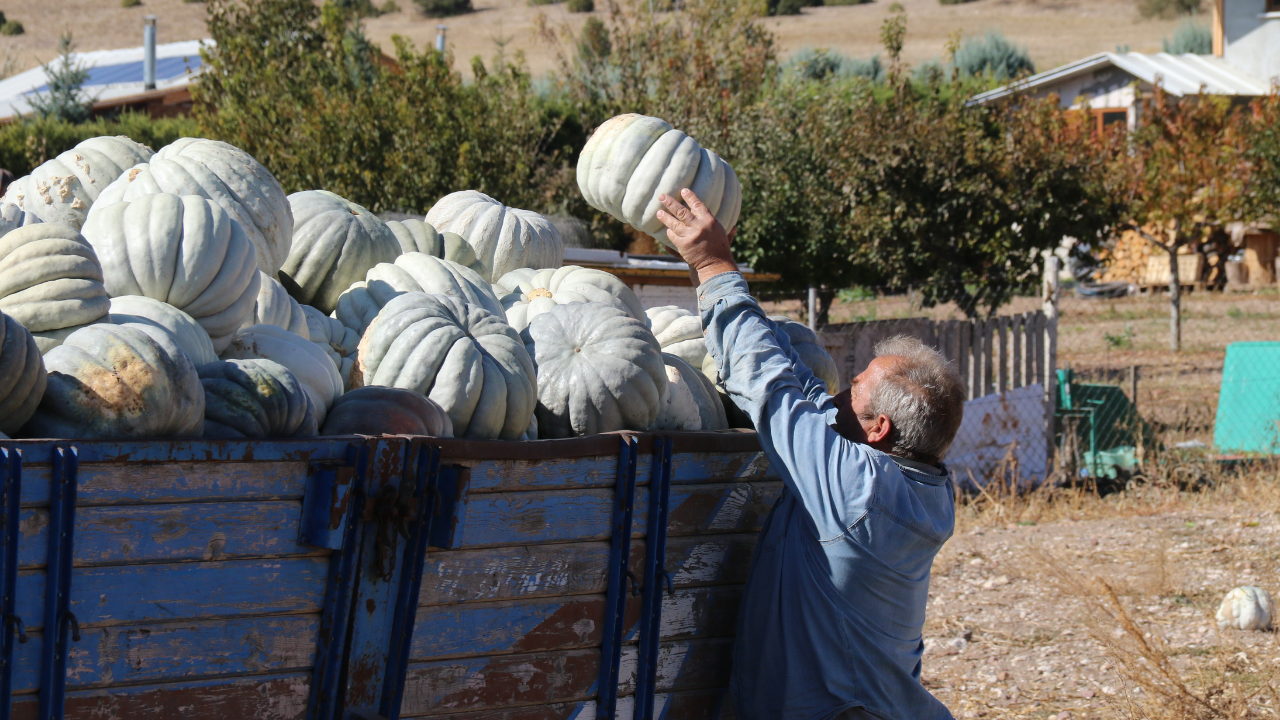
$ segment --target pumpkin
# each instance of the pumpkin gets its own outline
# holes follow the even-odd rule
[[[662,357],[666,367],[667,389],[663,394],[659,415],[653,426],[652,430],[691,431],[713,431],[727,429],[728,425],[724,408],[713,384],[701,371],[675,355],[663,353]]]
[[[826,384],[828,392],[833,395],[840,391],[839,375],[837,365],[815,332],[806,325],[781,315],[769,316],[787,336],[792,346],[804,364],[813,372],[815,376]]]
[[[657,418],[667,383],[667,376],[659,344],[645,325],[621,310],[599,303],[570,303],[556,306],[533,318],[521,335],[537,369],[538,402],[536,410],[539,438],[560,438],[624,430],[648,430]]]
[[[64,224],[77,229],[81,228],[91,207],[106,189],[129,168],[152,157],[152,150],[124,136],[103,136],[88,139],[36,168],[31,174],[18,179],[9,185],[2,200],[15,204],[44,222]]]
[[[332,407],[322,430],[322,435],[420,435],[438,437],[453,437],[453,427],[449,416],[441,406],[429,398],[408,389],[370,386],[357,389],[343,395]]]
[[[645,311],[639,299],[629,287],[615,276],[605,271],[570,265],[555,269],[537,270],[519,269],[505,275],[495,283],[495,287],[504,290],[501,300],[509,324],[518,331],[527,327],[530,319],[556,305],[574,302],[598,302],[620,310],[643,323],[647,322]]]
[[[118,325],[141,325],[162,328],[172,335],[177,345],[187,356],[197,368],[217,360],[217,354],[208,333],[188,314],[166,303],[144,296],[119,296],[110,301],[109,322]]]
[[[1241,586],[1233,589],[1225,597],[1216,613],[1216,621],[1221,630],[1232,628],[1248,631],[1261,631],[1270,629],[1272,617],[1272,606],[1270,597],[1264,589],[1254,586]]]
[[[422,292],[456,297],[466,303],[476,305],[500,317],[505,317],[502,305],[490,285],[475,272],[457,263],[422,253],[413,252],[399,256],[394,263],[379,264],[370,270],[363,282],[353,284],[340,299],[334,315],[345,325],[362,334],[384,306],[393,298],[406,292]]]
[[[250,360],[233,359],[225,361],[217,361],[201,366],[198,371],[205,398],[204,436],[217,438],[272,437],[310,437],[317,435],[317,422],[310,396],[296,377],[284,366],[269,360],[256,359]]]
[[[11,433],[17,430],[27,422],[35,411],[46,389],[47,375],[40,351],[32,334],[15,320],[7,315],[0,314],[0,432]]]
[[[253,247],[240,226],[218,204],[198,196],[165,194],[150,195],[100,208],[85,225],[84,232],[102,263],[106,289],[110,296],[139,295],[166,302],[192,316],[207,331],[216,350],[221,352],[252,312],[260,287]]]
[[[455,232],[471,245],[478,260],[487,269],[481,275],[486,282],[492,282],[516,268],[558,268],[563,262],[563,243],[558,231],[545,217],[535,212],[508,207],[483,193],[469,190],[450,194],[436,203],[427,214],[426,222],[442,233]]]
[[[662,306],[646,309],[651,329],[662,347],[663,352],[675,355],[699,370],[714,382],[717,372],[714,360],[707,351],[704,334],[700,317],[678,306]]]
[[[123,201],[131,201],[146,195],[160,193],[201,196],[216,203],[241,225],[246,236],[254,247],[257,267],[274,278],[289,254],[294,222],[284,190],[268,170],[247,153],[225,142],[196,138],[181,138],[156,152],[148,161],[130,167],[103,191],[95,207]]]
[[[483,439],[518,439],[526,431],[538,397],[533,364],[519,336],[500,316],[451,296],[412,292],[391,299],[364,333],[360,344],[358,361],[364,384],[409,389],[431,398],[447,411],[456,436]]]
[[[483,277],[486,273],[485,266],[478,260],[472,247],[459,235],[452,232],[439,233],[430,225],[418,219],[407,219],[402,221],[388,221],[386,225],[396,237],[401,247],[402,254],[416,252],[424,253],[435,257],[452,261],[469,268]]]
[[[89,438],[194,437],[201,435],[204,417],[204,395],[194,366],[170,338],[159,342],[141,326],[102,323],[79,329],[45,355],[44,361],[49,374],[47,387],[37,410],[23,430],[27,436],[46,438]],[[144,328],[162,339],[169,333],[157,327]]]
[[[579,189],[589,205],[670,246],[665,227],[656,215],[661,206],[657,198],[664,193],[678,199],[680,190],[690,187],[728,232],[736,223],[741,207],[741,187],[733,169],[715,153],[703,148],[693,139],[661,119],[635,114],[623,114],[606,121],[591,135],[580,155],[576,175]]]
[[[259,289],[253,310],[240,327],[258,324],[267,324],[276,326],[309,339],[308,325],[302,305],[290,295],[280,282],[259,270]]]
[[[10,202],[0,201],[0,237],[18,228],[42,222],[40,218],[33,213],[27,212],[20,206]]]
[[[340,295],[353,283],[363,280],[367,272],[378,263],[394,261],[400,253],[400,244],[386,224],[366,209],[333,193],[321,190],[313,190],[291,194],[288,198],[294,221],[291,250],[281,270],[281,280],[299,302],[313,305],[325,313],[333,312]]]
[[[0,309],[32,332],[42,352],[46,352],[60,344],[65,336],[83,326],[105,318],[109,309],[109,298],[103,283],[103,269],[91,244],[75,230],[65,225],[42,223],[18,228],[0,238]]]
[[[273,361],[288,368],[302,385],[311,398],[317,424],[322,424],[330,406],[343,392],[342,382],[337,368],[324,351],[307,339],[276,326],[263,324],[246,327],[239,330],[221,356],[222,360],[243,359],[260,359]]]
[[[338,368],[343,385],[344,391],[354,388],[359,388],[361,382],[355,367],[360,335],[334,318],[326,316],[312,306],[301,306],[305,317],[309,339],[316,345],[331,359]]]

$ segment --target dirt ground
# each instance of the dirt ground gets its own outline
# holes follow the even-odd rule
[[[909,27],[904,57],[912,65],[941,55],[948,36],[957,29],[973,35],[995,27],[1027,48],[1040,70],[1123,45],[1140,52],[1160,51],[1161,38],[1172,34],[1176,21],[1141,20],[1132,0],[981,0],[959,5],[940,5],[938,0],[900,0],[908,12]],[[143,15],[156,14],[160,43],[204,38],[204,3],[179,0],[143,0],[143,5],[122,9],[118,0],[18,0],[2,5],[7,17],[24,23],[26,35],[0,38],[0,57],[11,53],[20,70],[54,58],[60,33],[71,30],[82,51],[140,46]],[[567,13],[563,4],[531,6],[527,0],[473,0],[476,13],[441,20],[424,17],[409,0],[397,0],[401,11],[366,21],[369,36],[390,53],[392,34],[402,34],[421,47],[434,43],[438,24],[448,25],[448,44],[456,58],[455,66],[467,73],[471,57],[491,58],[499,40],[506,42],[508,52],[522,51],[536,75],[555,67],[552,49],[539,41],[534,30],[535,16],[544,12],[553,26],[580,27],[587,15]],[[879,27],[892,2],[878,0],[865,5],[809,8],[802,15],[762,21],[777,35],[783,56],[803,47],[829,47],[854,56],[869,56],[880,52]],[[596,15],[604,13],[607,0],[598,0]]]

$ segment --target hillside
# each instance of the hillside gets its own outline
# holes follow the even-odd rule
[[[935,0],[902,0],[910,21],[904,56],[912,65],[939,56],[949,34],[959,28],[967,34],[979,34],[989,28],[999,28],[1018,43],[1027,46],[1038,68],[1045,69],[1086,55],[1126,45],[1135,51],[1159,51],[1162,37],[1172,34],[1177,22],[1142,20],[1131,3],[1114,0],[978,0],[967,4],[942,6]],[[82,51],[141,45],[143,15],[158,15],[160,43],[202,38],[205,5],[177,0],[144,0],[144,5],[124,10],[116,0],[24,0],[0,6],[9,18],[21,21],[28,31],[22,37],[0,37],[0,56],[11,55],[22,69],[54,57],[60,32],[71,28]],[[534,18],[544,11],[552,25],[580,26],[586,16],[568,14],[562,5],[530,7],[527,0],[473,0],[477,11],[469,15],[438,20],[422,16],[409,0],[400,0],[402,11],[366,21],[369,36],[390,52],[392,34],[403,34],[422,47],[434,42],[437,24],[447,24],[449,44],[462,69],[477,54],[487,59],[495,52],[497,39],[508,40],[508,52],[523,50],[535,74],[555,67],[552,51],[535,37]],[[865,5],[811,8],[800,16],[762,20],[778,36],[784,54],[806,46],[833,48],[854,56],[867,56],[879,52],[879,26],[892,3],[882,0]],[[597,8],[603,8],[606,0],[597,0]]]

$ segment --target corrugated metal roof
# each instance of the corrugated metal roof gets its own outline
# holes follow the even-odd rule
[[[1191,54],[1175,55],[1164,53],[1153,54],[1104,52],[975,96],[969,104],[980,104],[1016,93],[1060,83],[1108,66],[1119,68],[1150,86],[1160,81],[1167,92],[1178,97],[1198,94],[1202,91],[1211,94],[1239,96],[1257,96],[1269,94],[1269,86],[1217,57]]]
[[[135,48],[75,53],[72,61],[89,69],[90,75],[82,90],[97,101],[113,100],[141,94],[145,91],[143,81],[144,48]],[[156,49],[156,89],[174,89],[185,87],[201,69],[200,47],[202,43],[211,44],[211,40],[188,41],[158,45]],[[43,67],[36,67],[0,81],[0,120],[31,112],[29,100],[33,94],[47,91],[48,79]]]

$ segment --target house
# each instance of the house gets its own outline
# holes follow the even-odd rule
[[[1273,83],[1280,81],[1280,0],[1211,0],[1213,53],[1205,56],[1188,54],[1113,52],[1100,53],[975,96],[969,104],[983,104],[1023,92],[1039,98],[1056,93],[1064,107],[1089,109],[1099,129],[1114,123],[1124,123],[1132,128],[1136,122],[1136,101],[1139,94],[1151,92],[1158,81],[1171,96],[1178,97],[1206,93],[1246,98],[1269,94]]]

